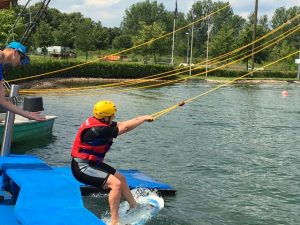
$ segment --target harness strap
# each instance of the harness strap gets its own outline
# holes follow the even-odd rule
[[[92,155],[102,159],[106,156],[105,155],[104,153],[97,153],[92,150],[83,149],[79,149],[79,153],[83,153]]]

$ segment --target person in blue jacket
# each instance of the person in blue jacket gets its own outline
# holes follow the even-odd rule
[[[5,88],[3,82],[3,66],[5,65],[9,65],[13,67],[15,67],[19,65],[25,65],[30,63],[30,59],[26,54],[26,47],[20,43],[18,42],[11,42],[6,46],[4,50],[0,51],[0,105],[10,111],[20,115],[26,118],[39,121],[45,120],[45,117],[41,116],[39,112],[31,112],[25,111],[15,105],[9,101],[5,98]]]

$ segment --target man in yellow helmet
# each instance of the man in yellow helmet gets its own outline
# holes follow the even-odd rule
[[[125,178],[123,175],[116,171],[116,169],[103,162],[105,155],[109,150],[113,142],[113,138],[130,131],[145,122],[149,122],[154,121],[152,117],[148,115],[140,116],[130,120],[122,122],[117,122],[113,121],[117,110],[115,104],[110,101],[100,101],[95,104],[93,116],[87,119],[81,126],[78,131],[73,144],[71,155],[73,157],[71,166],[74,177],[80,182],[100,188],[110,190],[109,197],[109,201],[111,213],[111,225],[119,224],[119,214],[118,212],[121,195],[127,200],[131,208],[135,208],[137,204],[131,193]]]

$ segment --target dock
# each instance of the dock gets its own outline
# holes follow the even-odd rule
[[[94,192],[100,192],[96,188],[82,184],[74,178],[69,167],[51,167],[45,162],[36,156],[28,155],[9,155],[0,157],[0,184],[1,188],[0,195],[0,217],[1,225],[79,225],[96,225],[106,224],[97,217],[84,206],[82,196]],[[162,194],[175,194],[176,190],[169,185],[161,183],[134,169],[128,170],[119,170],[126,178],[131,189],[138,188],[146,188],[157,191]]]

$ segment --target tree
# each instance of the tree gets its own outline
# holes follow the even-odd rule
[[[253,26],[254,20],[253,13],[248,16],[248,20],[239,37],[239,41],[238,42],[240,46],[243,46],[253,42]],[[256,35],[257,39],[260,37],[264,36],[266,34],[271,30],[268,26],[268,20],[266,15],[261,16],[263,17],[258,18],[258,21],[256,31]],[[255,56],[254,61],[257,63],[261,63],[264,61],[266,61],[269,55],[270,50],[266,49],[267,50],[260,51],[259,53],[255,53]],[[245,56],[251,54],[252,50],[252,45],[249,46],[240,52],[244,52]],[[264,44],[264,43],[268,40],[264,39],[260,41],[255,43],[256,48],[257,47]],[[246,63],[248,69],[248,60],[252,57],[250,56],[243,60]]]
[[[73,32],[72,29],[67,22],[68,21],[64,21],[59,25],[58,29],[53,31],[53,33],[54,41],[55,45],[65,46],[72,47],[74,42]]]
[[[283,7],[276,9],[271,21],[272,27],[273,29],[276,28],[294,17],[300,13],[300,7],[295,6],[288,9],[286,9]],[[290,45],[294,48],[299,48],[300,38],[300,36],[296,34],[295,34],[286,38],[286,39]],[[299,25],[299,18],[295,20],[283,29],[277,33],[277,35],[293,28]]]
[[[213,16],[202,21],[194,25],[194,44],[198,47],[193,50],[195,56],[204,56],[206,51],[207,32],[209,24],[213,26],[211,33],[211,39],[213,39],[224,26],[235,27],[234,34],[242,24],[242,20],[237,17],[234,17],[233,11],[231,7],[227,7]],[[212,2],[212,0],[203,0],[201,1],[197,1],[192,7],[187,15],[188,21],[190,23],[205,17],[211,13],[225,6],[227,3],[222,2],[220,1],[216,2]],[[190,34],[191,30],[188,31]]]
[[[36,31],[33,35],[32,40],[33,38],[33,45],[35,48],[40,47],[47,47],[53,45],[54,41],[54,39],[52,33],[52,27],[48,24],[44,22],[41,22],[38,27]]]
[[[113,42],[113,41],[117,36],[121,35],[121,31],[120,28],[115,27],[113,28],[109,28],[105,27],[104,30],[105,33],[106,31],[107,38],[106,43],[107,41],[108,47],[112,48]]]
[[[119,35],[121,36],[117,36],[113,41],[113,47],[117,49],[124,49],[131,48],[133,44],[132,41],[132,39],[130,35]]]
[[[272,50],[270,58],[273,62],[274,61],[283,57],[289,54],[298,50],[298,48],[296,48],[290,45],[289,41],[285,40],[279,45],[276,45]],[[296,69],[296,65],[294,62],[294,57],[290,57],[288,58],[282,62],[279,63],[281,64],[280,68],[284,70],[289,70]]]
[[[162,24],[155,22],[151,25],[148,25],[143,22],[142,22],[138,25],[141,26],[141,30],[138,33],[134,38],[133,40],[135,46],[152,40],[163,35],[166,31],[164,26]],[[154,59],[154,63],[156,63],[157,59],[156,57],[158,53],[160,54],[165,53],[168,48],[169,50],[170,43],[167,43],[166,40],[157,40],[150,43],[149,43],[145,46],[142,47],[138,50],[145,58],[148,54],[152,54]]]
[[[150,25],[154,23],[154,22],[162,24],[169,30],[166,31],[171,31],[173,23],[172,24],[173,19],[168,18],[167,13],[163,4],[158,4],[157,1],[153,1],[145,0],[147,1],[137,3],[130,6],[130,8],[125,10],[125,15],[121,25],[122,32],[125,34],[134,35],[132,36],[136,35],[141,28],[141,24],[146,25]]]
[[[93,23],[91,19],[89,18],[87,19],[85,19],[82,23],[78,24],[78,26],[75,35],[75,44],[78,49],[84,51],[86,54],[86,61],[88,57],[88,51],[90,50],[94,50],[95,46],[94,45],[94,40],[92,35],[91,35],[93,32]]]
[[[57,29],[61,24],[61,23],[65,22],[66,18],[66,14],[61,13],[60,11],[54,8],[49,8],[43,15],[41,20],[49,24],[53,29]],[[35,4],[31,10],[31,12],[37,12],[37,11],[40,6],[38,6],[42,3],[37,3],[36,6]]]
[[[108,44],[108,35],[107,30],[102,27],[101,22],[97,22],[95,25],[94,23],[92,35],[94,45],[98,51],[98,55],[100,56],[100,50],[103,49],[107,48]]]
[[[280,42],[272,49],[270,58],[272,61],[284,56],[285,56],[299,49],[300,37],[298,33],[300,32],[297,32],[292,35],[286,38],[285,39],[284,41]],[[283,7],[276,9],[271,21],[272,27],[274,29],[291,19],[300,13],[300,7],[295,6],[288,9],[286,9]],[[282,64],[281,68],[286,70],[291,69],[295,69],[296,65],[294,62],[294,58],[290,57],[289,59],[285,60]],[[299,18],[298,18],[286,26],[281,30],[277,32],[276,33],[277,36],[299,25]]]
[[[218,57],[216,56],[222,55],[226,53],[231,51],[237,47],[235,42],[236,38],[234,34],[235,32],[234,28],[233,28],[228,25],[223,27],[222,27],[217,36],[215,36],[212,40],[210,44],[210,54],[214,57]]]
[[[14,40],[18,40],[21,36],[24,31],[25,27],[24,23],[22,18],[18,21],[15,27],[13,29],[13,26],[15,22],[17,17],[15,12],[12,10],[0,10],[0,44],[1,46],[5,46],[7,44],[6,41],[8,38],[8,42]]]

